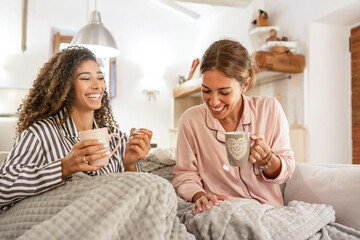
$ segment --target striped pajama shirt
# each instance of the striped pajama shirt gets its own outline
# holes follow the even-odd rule
[[[0,168],[0,209],[29,196],[41,193],[65,183],[65,181],[62,177],[61,159],[65,157],[79,140],[77,129],[73,121],[70,116],[62,125],[58,124],[63,117],[64,110],[61,110],[58,114],[36,123],[32,125],[21,133],[17,139],[13,148],[3,163]],[[119,133],[121,142],[120,146],[115,153],[111,157],[108,165],[94,172],[84,172],[89,175],[100,175],[110,173],[124,172],[124,156],[127,139],[126,134],[115,128],[114,132]],[[118,140],[115,138],[111,138],[110,143],[110,148],[114,149]],[[94,120],[94,129],[99,127]],[[138,164],[136,165],[140,169]]]

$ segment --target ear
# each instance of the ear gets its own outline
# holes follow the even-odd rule
[[[249,85],[251,78],[252,77],[248,77],[246,81],[244,83],[241,89],[241,92],[242,94],[245,93]]]

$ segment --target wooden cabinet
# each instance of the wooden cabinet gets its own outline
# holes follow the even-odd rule
[[[174,129],[177,129],[178,125],[178,122],[182,114],[189,108],[193,106],[201,104],[203,102],[201,96],[200,91],[201,93],[201,88],[202,78],[196,78],[187,81],[184,83],[173,89],[173,97],[174,101],[173,110],[173,116],[174,120],[173,125]]]
[[[171,140],[170,146],[176,147],[177,135],[178,128],[179,124],[179,120],[182,114],[189,108],[199,104],[203,103],[201,96],[201,88],[202,78],[196,78],[187,81],[173,89],[173,107],[172,114],[173,120],[172,127],[169,132],[170,132]]]

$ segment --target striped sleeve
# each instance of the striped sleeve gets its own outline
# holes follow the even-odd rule
[[[63,184],[61,163],[61,159],[54,161],[45,161],[45,155],[43,152],[41,143],[31,131],[25,130],[18,138],[12,150],[0,168],[0,208],[30,196],[43,192],[60,185]]]

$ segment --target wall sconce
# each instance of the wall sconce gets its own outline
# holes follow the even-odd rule
[[[157,90],[143,90],[143,93],[147,95],[148,95],[148,99],[150,102],[152,98],[155,102],[156,98],[156,95],[160,94],[159,93],[159,91]]]

